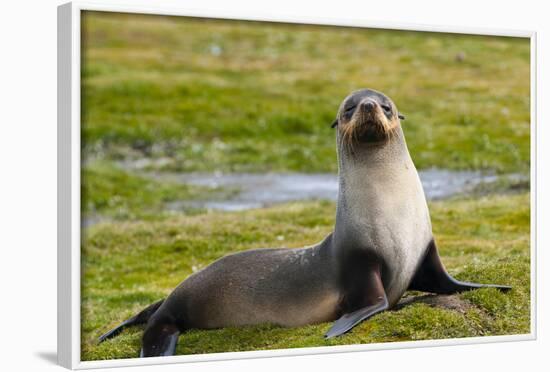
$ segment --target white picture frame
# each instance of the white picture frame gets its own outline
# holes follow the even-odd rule
[[[536,33],[532,31],[498,30],[372,22],[359,19],[353,21],[333,19],[273,16],[241,12],[234,14],[212,11],[199,11],[192,9],[155,6],[105,4],[75,1],[58,7],[58,361],[62,366],[72,369],[84,369],[237,359],[379,350],[530,340],[536,339],[536,253],[537,249],[536,238],[536,147]],[[531,45],[531,271],[531,333],[521,335],[489,336],[468,338],[339,346],[276,350],[237,352],[138,359],[140,358],[93,361],[81,361],[80,352],[80,229],[81,225],[80,206],[80,129],[80,13],[87,10],[96,11],[214,18],[295,23],[320,25],[349,26],[388,29],[520,37],[529,38]]]

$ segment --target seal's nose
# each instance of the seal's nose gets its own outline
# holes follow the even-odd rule
[[[369,112],[373,110],[375,106],[374,102],[370,101],[366,101],[361,103],[361,107],[364,111]]]

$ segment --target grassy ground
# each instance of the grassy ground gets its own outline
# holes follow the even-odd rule
[[[334,133],[329,127],[343,98],[351,91],[365,87],[381,90],[391,96],[406,118],[404,126],[411,151],[419,168],[434,166],[457,169],[489,169],[504,172],[523,171],[529,163],[529,40],[516,38],[435,34],[414,32],[304,26],[299,25],[246,23],[167,17],[86,13],[83,19],[83,140],[86,152],[112,159],[134,155],[166,158],[161,167],[182,170],[230,170],[247,171],[292,170],[308,172],[335,171]]]
[[[431,204],[434,231],[444,262],[452,274],[463,280],[508,284],[515,288],[506,295],[492,289],[484,289],[455,296],[419,298],[397,310],[383,313],[362,324],[345,336],[327,341],[322,336],[329,327],[329,323],[289,329],[268,325],[207,331],[191,331],[181,336],[177,352],[183,354],[286,348],[492,335],[529,333],[530,300],[529,267],[529,194],[523,192],[470,199],[459,199]],[[280,246],[297,247],[317,242],[330,231],[333,223],[334,204],[326,202],[293,204],[246,212],[205,214],[156,222],[109,223],[92,227],[84,239],[82,305],[82,358],[86,360],[137,357],[143,328],[135,327],[124,332],[118,337],[99,345],[96,340],[98,336],[152,302],[164,297],[185,277],[225,254],[251,248]]]
[[[334,204],[327,202],[296,203],[237,213],[206,213],[196,210],[173,213],[165,211],[167,202],[220,197],[231,190],[214,190],[154,180],[119,166],[118,162],[146,161],[147,169],[179,171],[271,171],[336,172],[334,132],[329,128],[341,100],[352,90],[368,86],[390,94],[406,118],[403,124],[412,157],[419,168],[435,167],[529,174],[529,41],[524,39],[288,25],[247,23],[86,12],[83,18],[82,102],[83,190],[82,212],[103,222],[82,230],[82,359],[86,360],[135,357],[138,353],[142,328],[133,328],[98,346],[97,336],[147,305],[167,295],[185,277],[227,253],[258,247],[310,245],[325,236],[334,224]],[[529,181],[514,184],[500,182],[454,199],[431,203],[433,228],[446,266],[460,279],[514,285],[514,289],[505,295],[489,288],[455,296],[429,296],[409,292],[401,308],[378,315],[341,338],[325,341],[322,337],[329,323],[287,330],[270,325],[232,329],[188,332],[181,337],[177,352],[184,354],[523,333],[529,332]]]
[[[202,187],[167,181],[160,181],[151,176],[141,175],[134,172],[122,169],[109,162],[101,161],[96,161],[83,167],[82,178],[82,214],[87,217],[100,217],[105,219],[124,220],[131,220],[142,219],[149,220],[166,218],[178,213],[194,214],[204,212],[196,208],[185,208],[179,207],[175,210],[167,209],[167,203],[194,200],[214,200],[227,198],[237,190],[225,189],[218,187]]]

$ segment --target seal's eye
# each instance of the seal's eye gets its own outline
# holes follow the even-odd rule
[[[387,113],[391,113],[391,107],[386,105],[381,105],[382,109]]]
[[[344,110],[344,118],[345,116],[348,120],[351,117],[354,111],[357,106],[358,105],[354,105],[349,107]]]

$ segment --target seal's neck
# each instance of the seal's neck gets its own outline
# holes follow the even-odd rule
[[[383,144],[361,144],[350,151],[338,142],[339,172],[339,190],[335,233],[339,237],[338,241],[345,241],[349,243],[351,238],[355,244],[356,239],[363,239],[359,235],[367,234],[376,225],[387,225],[387,218],[393,218],[394,211],[398,211],[404,203],[411,203],[406,199],[416,200],[418,195],[423,198],[422,188],[415,168],[409,154],[403,134],[400,127],[396,135]]]
[[[347,146],[342,143],[340,138],[337,139],[339,171],[340,195],[345,189],[347,184],[359,177],[361,182],[370,182],[383,181],[388,177],[383,177],[395,173],[400,173],[395,171],[410,165],[414,166],[410,157],[402,130],[403,129],[397,128],[395,136],[385,142],[377,143],[359,143],[353,146]],[[366,180],[362,177],[379,175],[380,178]]]

